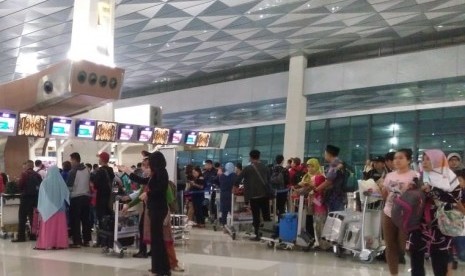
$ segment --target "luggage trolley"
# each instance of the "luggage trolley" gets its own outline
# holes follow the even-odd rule
[[[360,260],[366,262],[372,262],[376,256],[382,253],[385,248],[382,244],[381,239],[381,221],[383,205],[380,195],[375,194],[371,194],[365,196],[362,212],[345,211],[329,213],[323,231],[322,238],[332,243],[334,252],[339,258],[342,254],[343,250],[347,250]]]
[[[20,202],[20,194],[3,194],[2,192],[0,200],[1,200],[0,207],[0,234],[3,239],[7,239],[9,237],[13,238],[14,232],[17,232],[17,226],[19,222],[18,219],[18,214]]]
[[[277,239],[262,237],[261,240],[267,244],[269,248],[273,248],[286,249],[293,250],[296,246],[306,251],[310,250],[314,243],[312,238],[304,231],[302,231],[303,227],[304,215],[305,214],[304,210],[305,196],[301,194],[298,198],[298,213],[296,214],[292,212],[290,213],[284,214],[280,221],[279,226],[279,238]],[[292,196],[290,198],[292,201]]]
[[[237,236],[237,232],[242,230],[243,225],[251,225],[253,221],[252,213],[249,207],[245,203],[245,199],[243,195],[237,195],[232,192],[231,209],[232,215],[228,213],[228,218],[227,225],[224,227],[233,240],[235,240]]]
[[[113,238],[112,239],[112,243],[107,243],[107,247],[103,248],[102,253],[106,254],[111,253],[117,254],[119,258],[123,258],[127,250],[127,246],[133,245],[135,240],[139,235],[139,213],[135,210],[129,210],[127,214],[119,213],[122,209],[123,205],[118,195],[114,204],[114,227],[113,231],[99,230],[99,235],[109,239]]]
[[[373,262],[376,256],[380,255],[385,249],[382,240],[382,215],[384,206],[381,194],[371,193],[366,193],[361,196],[361,200],[363,201],[363,206],[361,228],[360,241],[357,250],[351,250],[354,254],[358,254],[360,260],[366,262]],[[345,240],[354,235],[351,232],[347,231]]]
[[[171,217],[171,225],[174,242],[180,242],[182,243],[189,239],[189,235],[191,227],[191,226],[186,223],[188,219],[186,215],[172,214]]]

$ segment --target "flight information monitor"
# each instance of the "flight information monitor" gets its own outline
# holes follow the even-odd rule
[[[17,114],[14,112],[4,111],[0,111],[0,135],[13,135],[15,134],[17,119]]]
[[[95,130],[96,122],[95,120],[79,119],[75,121],[75,136],[79,138],[89,139],[93,139]]]
[[[50,136],[67,137],[69,137],[72,124],[72,120],[73,119],[69,118],[52,117],[49,121],[49,132]]]
[[[138,141],[141,142],[147,142],[151,141],[153,133],[153,128],[151,127],[140,127],[138,131]]]

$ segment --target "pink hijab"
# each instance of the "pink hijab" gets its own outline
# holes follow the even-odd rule
[[[446,155],[440,150],[438,149],[424,150],[424,154],[428,156],[431,162],[433,170],[429,172],[425,171],[423,175],[424,181],[426,183],[433,187],[435,187],[448,192],[452,192],[459,184],[458,180],[455,174],[449,167]]]

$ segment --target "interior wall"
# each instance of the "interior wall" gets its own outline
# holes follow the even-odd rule
[[[127,148],[122,152],[121,156],[121,160],[118,160],[118,163],[122,165],[130,166],[135,165],[143,160],[142,159],[141,151],[145,150],[149,150],[148,149],[147,145],[134,145]]]
[[[421,81],[465,76],[465,45],[460,45],[430,50],[342,63],[309,68],[305,69],[304,91],[305,95],[334,92],[360,88],[373,87]],[[211,108],[286,98],[289,78],[289,71],[268,75],[204,86],[139,97],[120,100],[114,102],[115,108],[134,106],[144,104],[149,104],[163,107],[163,114],[186,112]]]
[[[98,158],[97,156],[98,152],[103,151],[110,153],[110,149],[111,143],[103,142],[99,142],[75,139],[70,142],[64,149],[63,154],[63,161],[71,160],[69,157],[71,153],[76,152],[80,153],[81,158],[82,163],[92,163],[90,164],[98,163]],[[60,168],[62,164],[58,164]]]

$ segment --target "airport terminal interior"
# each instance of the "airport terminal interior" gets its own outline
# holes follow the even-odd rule
[[[89,276],[124,275],[287,276],[337,274],[342,276],[413,275],[410,255],[399,252],[398,275],[387,264],[381,216],[388,217],[380,198],[373,201],[360,187],[344,190],[344,215],[321,219],[315,214],[323,204],[324,214],[329,210],[318,198],[317,185],[303,194],[294,189],[307,175],[307,166],[323,167],[328,180],[336,166],[331,156],[338,157],[352,169],[340,185],[348,185],[350,179],[368,181],[367,173],[381,163],[383,172],[395,170],[387,165],[398,149],[411,149],[409,167],[419,175],[424,174],[429,150],[438,149],[447,161],[455,160],[457,178],[450,179],[450,185],[464,183],[465,133],[465,0],[0,0],[0,170],[1,176],[0,237],[0,275],[85,275]],[[168,186],[165,198],[170,207],[169,239],[159,240],[179,263],[158,274],[146,252],[134,259],[145,239],[139,238],[154,230],[139,221],[155,217],[149,207],[128,207],[141,194],[151,194],[153,176],[146,174],[155,159],[153,152],[161,152],[166,160],[166,171],[174,186]],[[238,168],[249,169],[265,187],[273,182],[277,155],[282,155],[286,173],[279,172],[282,186],[262,207],[272,214],[269,222],[263,209],[260,225],[252,226],[258,197],[248,197],[250,183],[246,174],[240,188],[230,187],[226,196],[221,184],[231,175],[240,175]],[[448,249],[449,265],[447,275],[465,275],[465,229]],[[48,228],[60,221],[68,229],[64,246],[42,246],[46,236],[60,236]],[[108,192],[109,213],[92,213],[102,201],[101,177],[111,179]],[[29,170],[42,177],[42,185],[28,195]],[[437,255],[425,256],[425,275],[446,276],[432,271]],[[90,165],[84,193],[76,186],[82,178],[80,162]],[[46,188],[55,173],[62,173],[61,188]],[[256,165],[269,168],[269,181],[264,181]],[[31,196],[37,197],[32,216],[33,205],[24,202]],[[204,170],[205,181],[198,187],[199,171]],[[65,196],[57,206],[47,190],[57,197]],[[298,176],[296,166],[305,170],[305,176]],[[100,174],[108,164],[113,173]],[[461,198],[451,204],[456,212]],[[87,241],[85,228],[92,232]],[[316,185],[316,178],[312,178],[309,185]],[[75,203],[85,197],[86,203]],[[465,191],[461,199],[465,207]]]

